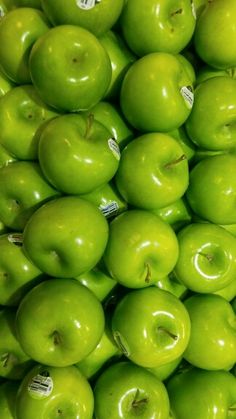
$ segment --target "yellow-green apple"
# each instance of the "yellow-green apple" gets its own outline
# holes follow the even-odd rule
[[[15,409],[16,397],[18,390],[19,386],[19,382],[11,380],[6,381],[0,385],[0,403],[1,419],[15,419]]]
[[[10,154],[6,151],[4,147],[0,144],[0,168],[1,168],[15,161],[17,160]]]
[[[194,159],[195,155],[197,151],[196,149],[196,145],[192,142],[186,132],[185,125],[181,125],[179,128],[172,131],[168,133],[168,134],[177,140],[181,146],[190,164],[191,164]]]
[[[33,7],[31,8],[41,9],[41,0],[15,0],[16,4],[18,8],[21,7]]]
[[[172,376],[179,366],[182,360],[182,356],[180,356],[180,357],[176,359],[161,366],[152,368],[148,368],[148,370],[158,378],[158,379],[162,381],[166,381],[170,376]]]
[[[225,298],[226,300],[231,302],[236,296],[236,277],[230,284],[222,289],[215,292],[213,293],[219,295]]]
[[[208,2],[208,0],[191,0],[193,9],[193,12],[196,16],[197,21],[199,17],[206,6]]]
[[[192,215],[189,207],[185,198],[184,197],[178,199],[171,204],[166,206],[162,208],[150,210],[157,215],[164,221],[171,225],[172,227],[176,232],[182,228],[186,225],[190,223],[192,219]]]
[[[14,87],[14,83],[0,70],[0,97],[4,96],[6,93]]]
[[[197,73],[196,82],[195,86],[210,78],[223,76],[230,77],[235,79],[236,75],[236,67],[229,68],[225,69],[218,69],[209,65],[205,64],[202,64]]]
[[[110,293],[114,290],[117,285],[117,283],[114,279],[109,276],[96,266],[95,268],[76,277],[77,280],[82,284],[90,289],[96,296],[100,301],[104,301]]]
[[[179,282],[175,276],[174,277],[173,270],[169,275],[159,279],[158,280],[155,284],[158,288],[162,289],[171,293],[180,299],[181,299],[185,298],[189,291],[185,285]]]

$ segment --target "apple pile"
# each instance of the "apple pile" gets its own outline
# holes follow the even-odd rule
[[[0,419],[203,419],[236,419],[236,78],[236,0],[0,0]]]

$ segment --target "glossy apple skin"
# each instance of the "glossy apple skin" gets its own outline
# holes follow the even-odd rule
[[[236,96],[236,80],[227,76],[209,78],[201,83],[195,90],[195,98],[193,107],[190,115],[186,122],[185,126],[190,139],[199,147],[214,151],[223,150],[228,150],[236,147],[236,131],[235,126],[236,120],[235,116],[236,108],[235,102]]]
[[[103,257],[107,269],[111,276],[124,286],[131,288],[139,288],[148,287],[157,282],[157,280],[169,274],[173,269],[176,263],[178,256],[178,243],[174,232],[171,227],[157,216],[146,210],[127,210],[115,218],[110,224],[108,242]]]
[[[184,304],[189,314],[191,323],[191,331],[189,343],[183,355],[186,360],[193,365],[199,368],[210,370],[218,370],[222,369],[227,370],[231,369],[236,361],[236,318],[231,304],[221,296],[212,294],[196,294],[185,300]]]
[[[0,218],[4,224],[8,227],[19,231],[23,230],[27,222],[35,210],[48,200],[58,196],[59,192],[52,187],[45,179],[38,163],[37,162],[15,161],[8,165],[1,168],[0,171]]]
[[[99,41],[92,33],[85,29],[78,26],[70,25],[62,25],[50,29],[45,35],[40,37],[34,44],[30,54],[29,64],[32,81],[44,102],[63,111],[82,111],[87,110],[98,103],[104,96],[110,84],[112,71],[109,56]]]
[[[11,81],[0,71],[0,97],[4,96],[4,95],[14,87],[14,83]]]
[[[221,419],[234,418],[236,413],[232,410],[230,413],[230,409],[236,402],[236,378],[230,372],[224,371],[209,371],[193,368],[185,372],[175,375],[173,375],[167,383],[167,389],[170,401],[170,410],[174,418],[189,419],[189,418],[196,419],[202,418],[207,419]]]
[[[83,27],[95,34],[97,36],[99,36],[111,29],[118,19],[124,4],[124,0],[102,0],[102,2],[94,2],[95,4],[90,8],[81,8],[79,4],[83,2],[79,0],[76,2],[72,0],[67,0],[66,4],[63,0],[42,0],[41,4],[44,11],[54,25],[71,24]]]
[[[112,278],[105,273],[100,269],[96,266],[95,268],[75,278],[79,281],[79,282],[90,289],[96,296],[99,300],[100,301],[104,301],[107,296],[114,290],[117,284],[117,282]]]
[[[192,142],[186,132],[185,126],[183,125],[177,129],[170,132],[168,134],[177,140],[181,146],[190,164],[194,160],[196,152],[197,152],[195,144]]]
[[[153,131],[168,132],[180,127],[185,122],[191,111],[193,103],[193,88],[191,80],[185,67],[175,55],[167,53],[158,52],[151,53],[135,61],[130,67],[126,73],[121,86],[120,101],[122,112],[130,124],[135,128],[141,131]],[[187,99],[183,92],[188,92]]]
[[[219,69],[216,68],[208,65],[206,64],[202,64],[197,74],[196,81],[196,85],[198,85],[206,80],[210,78],[217,77],[222,77],[220,76],[226,77],[230,77],[235,79],[236,74],[235,73],[235,68]]]
[[[125,418],[130,419],[137,416],[143,419],[167,419],[169,410],[169,402],[166,388],[162,382],[148,371],[143,368],[126,361],[117,363],[110,366],[102,373],[96,382],[94,390],[95,406],[95,417],[106,419],[121,419]]]
[[[132,290],[122,298],[116,307],[112,319],[112,328],[114,339],[127,358],[138,365],[149,368],[161,366],[176,359],[182,355],[186,348],[189,340],[190,332],[190,321],[188,313],[182,302],[176,297],[167,291],[161,290],[155,287],[150,287],[137,290]]]
[[[43,416],[52,419],[63,417],[70,419],[78,418],[83,419],[91,419],[93,414],[94,400],[93,393],[90,384],[75,366],[71,366],[58,368],[38,364],[24,378],[21,383],[17,394],[16,405],[16,414],[19,419],[41,419]],[[31,392],[32,385],[38,375],[42,381],[44,374],[48,376],[53,385],[52,392],[48,391],[48,395],[44,393]]]
[[[31,260],[44,272],[51,276],[65,278],[73,278],[95,267],[103,255],[108,239],[108,224],[105,217],[101,214],[100,210],[91,203],[77,196],[67,196],[52,200],[39,208],[35,214],[31,217],[24,230],[23,239],[23,247]]]
[[[44,14],[40,11],[33,8],[17,8],[10,11],[0,20],[0,44],[3,46],[0,51],[0,67],[2,72],[6,74],[9,79],[16,83],[21,84],[30,83],[31,81],[29,70],[29,56],[32,46],[36,40],[49,30],[49,24]]]
[[[153,374],[160,380],[162,381],[166,381],[169,377],[173,375],[177,369],[182,359],[182,356],[180,356],[180,357],[174,360],[163,365],[158,367],[151,368],[147,369]]]
[[[120,156],[119,146],[114,142],[118,152],[115,154],[109,143],[111,138],[110,133],[103,125],[94,119],[90,121],[90,117],[76,114],[66,114],[53,119],[43,128],[40,138],[38,148],[38,156],[41,168],[45,176],[52,185],[64,193],[76,195],[89,193],[110,181],[114,176],[118,168]]]
[[[16,332],[15,323],[16,314],[15,310],[8,308],[4,308],[0,310],[0,376],[12,380],[21,380],[27,372],[33,365],[33,360],[25,353],[20,344],[16,336]]]
[[[229,285],[220,290],[215,292],[214,294],[219,295],[226,299],[227,301],[231,302],[234,298],[236,295],[236,277]]]
[[[177,280],[172,271],[171,274],[165,277],[158,279],[158,280],[155,284],[158,288],[169,292],[174,295],[178,298],[181,299],[185,298],[188,292],[188,290],[185,285],[184,285],[178,281]]]
[[[11,155],[20,160],[37,160],[38,156],[38,145],[40,133],[40,127],[48,120],[58,115],[57,113],[42,102],[38,94],[32,85],[23,85],[12,88],[7,94],[6,93],[0,102],[0,118],[1,136],[0,143]]]
[[[24,351],[28,354],[36,361],[48,365],[61,367],[74,364],[85,358],[88,354],[94,350],[100,340],[104,330],[104,312],[101,304],[92,292],[87,288],[74,279],[63,279],[51,278],[37,285],[27,293],[21,301],[16,313],[16,329],[18,338]]]
[[[0,168],[1,168],[15,161],[17,160],[10,154],[6,151],[4,147],[0,144]]]
[[[234,67],[236,64],[236,55],[234,47],[234,43],[236,42],[236,31],[234,21],[236,10],[236,5],[234,0],[230,0],[226,2],[223,0],[216,0],[218,1],[208,2],[200,16],[197,23],[194,35],[194,44],[197,53],[205,63],[219,69],[225,69]]]
[[[236,277],[236,238],[223,228],[217,225],[209,223],[192,223],[180,230],[177,237],[179,246],[179,256],[176,264],[174,268],[174,272],[178,280],[182,283],[189,289],[195,292],[202,293],[211,293],[222,289],[230,284]]]
[[[176,201],[169,205],[162,208],[152,210],[152,212],[159,216],[162,220],[166,222],[177,232],[186,225],[190,223],[192,219],[192,217],[190,209],[187,203],[185,198],[180,198],[176,200]]]
[[[43,276],[42,272],[27,258],[22,249],[22,234],[11,232],[11,233],[0,234],[0,304],[6,306],[17,306],[22,298],[28,291],[31,288],[41,281]]]
[[[213,223],[220,224],[235,224],[236,222],[235,204],[236,184],[235,168],[236,162],[236,156],[233,154],[224,154],[207,158],[206,158],[195,165],[190,172],[190,177],[188,189],[186,195],[189,205],[195,214]]]
[[[15,407],[16,397],[19,386],[19,382],[11,380],[7,380],[7,381],[1,384],[0,387],[0,402],[1,418],[4,419],[14,419],[15,415]]]
[[[176,140],[167,134],[154,132],[156,133],[147,133],[137,137],[128,144],[122,152],[119,166],[115,178],[116,184],[119,191],[125,200],[133,206],[145,209],[159,209],[171,204],[183,196],[188,187],[189,175],[188,163],[182,148]]]

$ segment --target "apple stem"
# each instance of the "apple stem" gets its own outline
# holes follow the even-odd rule
[[[178,338],[178,336],[174,334],[165,328],[161,326],[159,328],[158,326],[158,331],[164,332],[166,334],[172,338],[172,339],[177,340]]]
[[[55,330],[52,335],[54,344],[56,346],[60,344],[61,342],[61,337],[58,331]]]
[[[202,252],[198,252],[198,254],[204,257],[210,262],[212,262],[214,258],[213,255]]]
[[[148,402],[148,398],[143,398],[138,400],[140,394],[140,390],[138,389],[137,388],[134,399],[132,403],[132,408],[138,408],[143,405],[147,403]]]
[[[147,262],[145,265],[147,270],[146,277],[145,276],[145,281],[146,283],[150,283],[151,277],[151,269],[149,264]]]
[[[175,11],[171,13],[171,17],[176,15],[179,14],[180,14],[184,11],[182,10],[184,9],[180,8]]]
[[[94,120],[94,115],[91,113],[90,112],[86,120],[86,128],[84,136],[87,139],[88,138],[91,131],[91,128],[93,124]]]
[[[165,165],[165,168],[169,169],[170,167],[171,169],[173,165],[174,166],[179,163],[187,159],[186,155],[184,154],[182,155],[178,158],[170,162]]]

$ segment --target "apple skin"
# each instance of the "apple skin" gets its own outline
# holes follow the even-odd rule
[[[29,290],[43,279],[43,273],[27,258],[22,249],[22,234],[11,232],[11,233],[0,234],[0,304],[4,306],[17,306],[23,297]]]
[[[20,160],[37,160],[38,156],[38,145],[40,133],[40,127],[48,120],[58,115],[53,109],[51,109],[43,103],[35,89],[32,85],[23,85],[12,88],[0,101],[0,118],[1,136],[0,143],[11,155]]]
[[[16,4],[18,8],[23,7],[29,7],[39,9],[41,9],[41,0],[15,0]]]
[[[107,270],[114,279],[122,285],[128,288],[141,288],[148,287],[156,283],[158,279],[168,275],[173,269],[177,261],[178,255],[178,243],[174,232],[171,227],[157,216],[148,211],[132,209],[124,212],[111,221],[109,228],[109,236],[106,248],[103,257]]]
[[[236,5],[234,0],[217,0],[208,2],[198,19],[194,34],[194,44],[196,52],[205,63],[219,69],[226,69],[236,66],[236,54],[234,46],[236,39],[236,33],[234,21],[236,10]]]
[[[95,348],[100,340],[104,330],[104,312],[101,303],[89,289],[81,284],[75,279],[63,279],[51,278],[37,285],[28,292],[21,301],[17,310],[16,319],[16,332],[20,343],[25,352],[31,356],[35,361],[48,365],[61,367],[71,365],[80,361],[92,352]]]
[[[17,419],[40,419],[43,417],[50,419],[54,419],[64,417],[68,419],[78,418],[83,419],[92,419],[93,414],[94,402],[93,392],[89,383],[76,366],[63,367],[57,368],[38,364],[25,376],[20,385],[16,399],[16,415]],[[33,386],[36,380],[40,382],[47,380],[46,391],[40,393],[38,389],[39,385]],[[49,390],[52,383],[52,391]]]
[[[14,87],[14,83],[10,80],[0,71],[0,97],[4,96],[4,95],[8,92]]]
[[[112,419],[124,418],[129,419],[136,417],[144,419],[167,419],[169,412],[169,401],[167,392],[164,384],[147,370],[130,362],[129,361],[116,363],[108,367],[100,376],[95,383],[94,391],[95,409],[94,407],[95,418]]]
[[[230,370],[236,361],[236,318],[231,304],[221,296],[213,294],[195,294],[185,300],[184,304],[189,314],[191,325],[191,332],[189,342],[183,356],[189,363],[196,367],[208,370]]]
[[[152,212],[159,216],[162,220],[166,222],[173,228],[175,232],[177,232],[186,225],[190,223],[192,219],[192,215],[189,207],[187,203],[185,198],[184,197],[176,200],[176,201],[169,205],[162,208],[152,210]]]
[[[64,0],[41,0],[41,4],[44,11],[53,24],[56,26],[64,24],[71,24],[83,27],[98,36],[102,35],[114,26],[118,19],[122,10],[124,4],[124,0],[106,0],[89,2],[92,6],[90,9],[89,5],[85,6],[83,1],[79,0],[78,1],[68,0],[65,4]]]
[[[75,278],[79,281],[79,282],[91,290],[95,295],[101,302],[105,300],[113,290],[115,290],[117,283],[114,279],[109,276],[96,266],[95,268]]]
[[[158,209],[170,205],[183,196],[187,189],[189,180],[189,172],[187,160],[182,148],[176,140],[167,134],[155,132],[153,133],[146,133],[137,137],[128,144],[122,152],[119,166],[115,178],[116,185],[123,198],[130,204],[136,207],[146,209]]]
[[[159,132],[167,132],[179,128],[186,120],[190,114],[194,99],[192,82],[185,67],[175,55],[162,52],[157,52],[148,54],[136,60],[129,68],[124,77],[121,88],[120,97],[120,103],[123,114],[129,123],[135,128],[140,131]]]
[[[49,105],[64,111],[82,111],[87,110],[96,105],[104,96],[110,84],[112,72],[110,59],[106,51],[99,41],[92,33],[85,29],[78,26],[70,25],[63,25],[52,28],[35,42],[30,53],[29,63],[31,78],[33,83],[40,95],[43,101]]]
[[[185,285],[184,285],[178,281],[177,280],[172,271],[168,276],[158,279],[158,280],[155,284],[158,288],[169,292],[174,295],[181,300],[185,298],[188,293],[188,290]]]
[[[129,0],[125,5],[122,12],[120,20],[120,24],[123,36],[132,51],[139,56],[143,56],[150,53],[157,52],[166,52],[176,54],[184,49],[191,39],[194,32],[196,21],[190,2],[185,0],[165,1],[167,0],[149,0],[148,5],[145,0]]]
[[[182,356],[180,356],[180,357],[170,362],[158,367],[151,368],[147,369],[153,374],[161,381],[166,381],[171,376],[174,374],[181,362],[182,358]]]
[[[157,367],[167,364],[182,356],[188,344],[191,325],[188,313],[183,303],[176,297],[169,292],[150,286],[152,287],[129,291],[117,304],[112,319],[112,330],[115,341],[127,358],[138,365],[148,368]]]
[[[31,83],[31,80],[29,70],[29,56],[32,46],[36,40],[49,30],[49,24],[44,14],[39,10],[32,8],[17,8],[10,11],[0,20],[0,44],[3,46],[0,51],[0,69],[9,79],[18,84],[22,84]]]
[[[195,90],[194,97],[195,98],[192,110],[185,124],[187,133],[191,140],[199,147],[214,151],[223,150],[228,150],[236,147],[236,131],[235,127],[236,121],[235,115],[236,111],[236,107],[235,103],[236,97],[236,80],[227,76],[222,76],[220,77],[212,77],[199,84]]]
[[[24,230],[23,237],[23,248],[28,256],[39,269],[51,276],[65,278],[72,278],[80,275],[95,267],[103,255],[108,239],[108,224],[105,217],[101,214],[100,210],[91,203],[77,196],[65,196],[50,201],[40,207],[30,218]]]
[[[17,160],[10,154],[6,151],[4,147],[0,144],[0,168],[1,168],[8,165],[8,164],[13,162]]]
[[[234,79],[235,79],[236,75],[236,67],[224,69],[220,70],[206,64],[202,64],[197,73],[196,82],[196,86],[208,79],[210,78],[217,77],[222,77],[220,76],[226,77],[230,77]]]
[[[46,124],[41,133],[38,148],[38,157],[41,168],[46,178],[57,189],[67,194],[79,195],[89,193],[108,182],[114,177],[119,165],[120,153],[118,144],[111,138],[110,133],[100,122],[96,121],[93,117],[76,114],[66,114],[53,119]],[[111,146],[110,141],[115,147],[115,153]]]
[[[194,161],[195,155],[197,151],[196,145],[191,141],[186,132],[185,126],[183,125],[177,129],[170,132],[168,134],[177,140],[181,146],[190,164]]]
[[[193,368],[185,372],[178,374],[172,376],[167,383],[166,387],[170,401],[170,411],[173,415],[170,417],[185,419],[200,419],[198,418],[210,419],[214,417],[214,419],[220,419],[235,418],[235,411],[233,408],[236,402],[236,379],[231,372],[223,371],[210,371]]]
[[[181,229],[177,235],[179,247],[179,256],[176,264],[174,268],[174,273],[180,283],[183,283],[188,289],[198,293],[212,293],[221,289],[229,285],[236,277],[236,238],[223,228],[217,225],[209,223],[192,223]]]
[[[58,196],[59,192],[52,187],[45,179],[38,163],[36,162],[16,161],[1,168],[0,169],[0,219],[6,226],[14,230],[21,231],[23,230],[27,222],[36,209],[42,205],[45,202]]]
[[[7,380],[7,381],[1,384],[0,385],[0,403],[1,419],[15,419],[15,407],[16,397],[19,386],[19,382],[11,380]]]
[[[220,290],[215,292],[214,294],[219,295],[226,299],[227,301],[231,302],[234,298],[236,295],[236,277],[229,285]]]
[[[190,172],[189,186],[186,192],[186,196],[191,209],[197,215],[206,220],[216,224],[236,224],[235,202],[236,180],[235,171],[236,159],[236,155],[232,154],[222,154],[203,159],[195,165]]]

